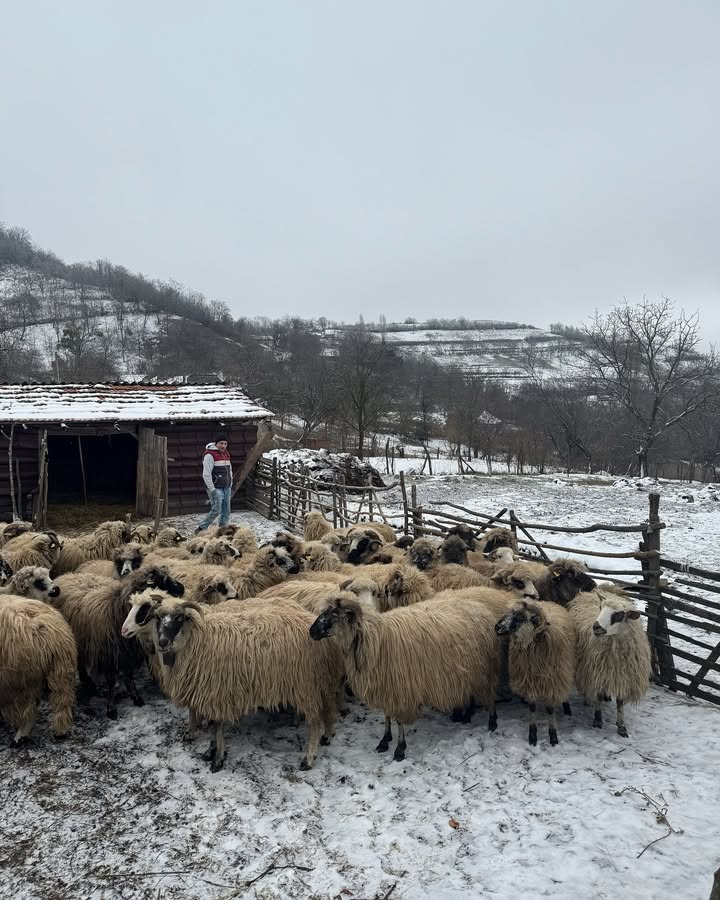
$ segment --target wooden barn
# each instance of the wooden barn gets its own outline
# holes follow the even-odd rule
[[[44,526],[49,505],[90,503],[123,505],[141,515],[155,515],[159,500],[164,500],[163,516],[206,511],[207,498],[201,477],[201,460],[205,446],[220,430],[228,435],[236,487],[272,439],[271,412],[252,402],[239,388],[227,385],[119,383],[115,384],[0,384],[0,520],[12,516],[11,477],[19,515]]]

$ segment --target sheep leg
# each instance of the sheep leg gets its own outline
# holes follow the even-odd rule
[[[106,713],[107,717],[113,720],[117,720],[118,715],[115,696],[117,685],[117,674],[114,670],[107,675],[107,694]]]
[[[215,721],[215,745],[216,749],[214,758],[211,763],[211,772],[216,772],[223,768],[226,756],[224,736],[224,723],[221,721]]]
[[[529,721],[529,743],[532,747],[537,745],[537,733],[536,710],[536,704],[532,702],[528,703]]]
[[[562,705],[563,713],[564,715],[568,716],[572,716],[572,710],[569,701],[565,701]]]
[[[323,729],[324,733],[320,740],[320,745],[328,745],[335,734],[335,727],[337,711],[336,708],[335,698],[326,697],[323,706]]]
[[[29,737],[34,721],[37,707],[37,703],[29,702],[20,709],[19,713],[8,717],[12,719],[12,724],[16,729],[16,733],[11,744],[12,748],[20,748],[26,746],[30,741]]]
[[[84,664],[79,664],[78,668],[80,683],[80,689],[78,693],[78,702],[87,703],[91,697],[98,693],[95,684],[88,674]]]
[[[131,673],[125,673],[123,676],[123,682],[126,689],[135,706],[137,707],[141,707],[145,705],[145,701],[140,694]]]
[[[492,732],[496,731],[497,727],[497,713],[496,709],[495,702],[492,702],[489,707],[488,731]]]
[[[546,707],[546,711],[548,718],[548,735],[551,746],[554,746],[558,744],[557,728],[555,706],[548,705]]]
[[[601,697],[599,695],[595,700],[594,708],[593,727],[596,728],[602,728],[603,725],[602,718]]]
[[[207,723],[211,732],[211,739],[208,748],[202,756],[202,759],[207,762],[213,762],[215,758],[217,750],[216,736],[215,727],[216,723],[212,720]]]
[[[624,723],[624,702],[622,699],[616,698],[617,719],[616,722],[618,734],[623,737],[628,737],[628,733]]]
[[[384,733],[376,748],[377,753],[381,753],[385,752],[389,749],[389,745],[392,740],[391,718],[385,716]]]
[[[398,741],[394,753],[394,761],[401,761],[405,759],[406,742],[404,725],[398,721]]]
[[[308,734],[308,744],[306,754],[300,765],[300,770],[307,770],[311,769],[317,756],[321,729],[321,723],[318,719],[307,720]]]
[[[198,726],[198,718],[193,710],[189,710],[189,715],[187,727],[183,735],[183,742],[190,743],[196,738]]]

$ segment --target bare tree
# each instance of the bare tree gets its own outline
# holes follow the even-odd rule
[[[358,437],[358,456],[363,459],[367,431],[376,425],[379,417],[389,402],[390,390],[383,377],[383,370],[389,358],[389,350],[384,340],[378,340],[361,324],[348,329],[341,343],[338,370],[339,393],[337,399],[340,411],[344,412],[349,424],[356,430]]]
[[[713,376],[718,368],[714,352],[704,355],[698,351],[701,339],[697,314],[689,316],[682,310],[676,315],[673,301],[664,298],[655,304],[646,300],[634,306],[626,302],[616,307],[605,317],[598,313],[584,330],[589,344],[578,349],[595,393],[602,399],[610,400],[628,412],[640,478],[648,473],[648,459],[660,437],[690,414],[704,406],[717,391]]]

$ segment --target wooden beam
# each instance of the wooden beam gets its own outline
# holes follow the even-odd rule
[[[259,426],[258,428],[258,440],[247,456],[239,472],[234,476],[231,496],[234,496],[245,481],[252,470],[262,455],[267,451],[271,449],[274,441],[274,436],[271,430],[264,431],[261,435]]]

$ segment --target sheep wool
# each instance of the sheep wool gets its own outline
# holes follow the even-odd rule
[[[332,525],[328,520],[327,521],[321,511],[314,510],[307,513],[304,518],[304,539],[306,542],[319,541],[323,535],[332,531]]]

